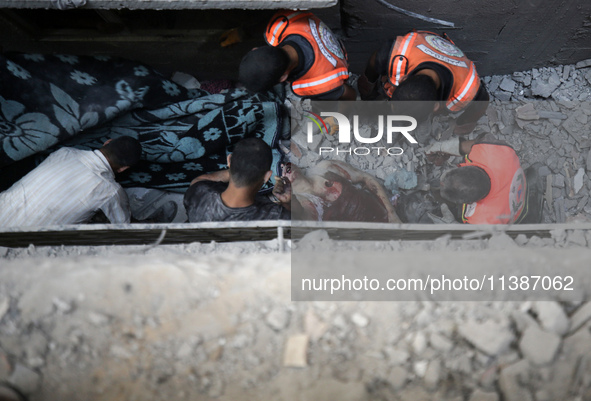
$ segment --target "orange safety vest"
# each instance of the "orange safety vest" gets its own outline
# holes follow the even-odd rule
[[[453,76],[453,85],[445,106],[451,111],[459,111],[465,108],[470,101],[474,99],[480,86],[479,78],[474,65],[454,43],[446,37],[425,31],[417,31],[398,37],[392,47],[388,65],[388,80],[384,85],[384,89],[388,97],[392,97],[393,92],[405,76],[411,73],[424,62],[432,62],[441,64],[450,70]]]
[[[496,145],[483,143],[473,145],[471,151],[465,158],[466,162],[459,166],[476,166],[482,168],[489,176],[491,183],[491,188],[489,194],[481,200],[474,203],[463,205],[462,217],[463,223],[476,224],[505,224],[514,223],[519,217],[524,208],[527,189],[525,175],[515,151],[507,145]]]
[[[265,37],[268,44],[272,46],[278,46],[288,35],[300,35],[308,41],[314,50],[315,60],[310,69],[301,77],[292,82],[292,89],[295,94],[302,97],[323,94],[339,87],[348,79],[349,75],[346,51],[327,26],[310,12],[301,12],[297,11],[289,12],[279,11],[271,20],[266,28]]]

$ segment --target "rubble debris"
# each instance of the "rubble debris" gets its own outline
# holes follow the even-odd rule
[[[479,323],[475,321],[469,321],[460,325],[458,329],[459,334],[478,349],[488,355],[495,356],[500,354],[507,350],[514,339],[514,335],[505,324],[499,324],[489,320],[483,323]]]
[[[547,332],[534,325],[530,325],[525,331],[519,343],[519,348],[528,361],[538,366],[550,364],[553,360],[561,344],[561,339],[557,334]]]
[[[302,368],[307,366],[307,354],[309,338],[307,334],[300,334],[298,335],[293,335],[288,338],[285,348],[283,360],[283,366],[288,367],[293,367]]]

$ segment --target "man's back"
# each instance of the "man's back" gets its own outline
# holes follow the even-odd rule
[[[124,191],[114,180],[114,174],[107,160],[100,151],[85,151],[72,148],[62,148],[52,154],[41,164],[6,191],[0,194],[0,227],[43,226],[61,224],[73,224],[87,222],[97,210],[101,209],[112,223],[127,223],[130,219],[128,201]]]
[[[185,194],[184,203],[190,222],[233,221],[271,220],[280,219],[290,219],[290,214],[286,209],[279,205],[273,203],[267,199],[262,197],[257,197],[254,204],[246,207],[235,208],[231,208],[225,205],[221,198],[221,193],[227,188],[227,184],[222,182],[206,181],[201,181],[192,185]]]

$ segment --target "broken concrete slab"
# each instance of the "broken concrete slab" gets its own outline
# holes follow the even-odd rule
[[[460,335],[477,348],[488,355],[495,356],[500,354],[507,350],[514,339],[514,335],[506,324],[500,324],[489,320],[483,323],[479,323],[475,321],[469,321],[464,323],[459,326],[458,331]]]
[[[21,364],[17,364],[8,380],[8,382],[20,391],[26,395],[31,394],[35,392],[39,386],[41,382],[41,376],[36,372],[32,370]]]
[[[525,331],[519,343],[519,347],[522,353],[527,359],[529,361],[536,365],[541,366],[549,364],[553,361],[556,354],[561,344],[561,339],[557,334],[547,332],[536,326],[530,325]]]
[[[583,168],[579,168],[573,179],[573,188],[576,195],[583,187],[584,183],[585,170]]]
[[[537,317],[540,322],[542,327],[547,331],[555,333],[561,336],[565,335],[568,331],[570,326],[570,322],[562,307],[556,301],[538,301],[532,306],[537,315]]]
[[[580,69],[584,68],[591,67],[591,59],[585,59],[587,60],[583,60],[576,63],[575,66],[576,69]]]
[[[497,393],[493,392],[485,392],[479,389],[476,389],[471,395],[469,399],[469,401],[499,401],[499,396]]]
[[[561,83],[558,74],[554,71],[547,76],[542,76],[537,78],[533,80],[531,86],[532,94],[535,96],[539,96],[545,98],[550,97],[555,90],[559,87]]]
[[[529,381],[530,369],[528,362],[525,360],[521,360],[502,369],[499,376],[499,385],[504,401],[533,401],[534,399],[529,389],[523,386],[522,383],[526,383]]]
[[[278,306],[272,309],[266,316],[265,321],[269,327],[276,331],[280,331],[286,328],[289,324],[291,313],[287,308]]]
[[[505,76],[502,80],[499,85],[499,88],[504,91],[511,93],[515,90],[516,83],[508,76]]]
[[[570,332],[572,333],[578,330],[585,324],[591,320],[591,301],[586,303],[577,309],[575,313],[571,316],[570,325]]]
[[[304,334],[300,334],[298,335],[293,335],[288,338],[287,341],[284,352],[283,361],[283,366],[288,367],[293,367],[302,368],[307,366],[307,354],[309,339],[308,335]]]
[[[540,117],[537,111],[532,103],[528,103],[524,105],[517,108],[516,109],[516,115],[518,119],[530,121],[531,120],[538,120]]]

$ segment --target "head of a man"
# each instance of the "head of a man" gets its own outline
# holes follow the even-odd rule
[[[272,151],[270,146],[262,140],[258,138],[248,138],[240,141],[236,144],[231,155],[228,156],[228,162],[230,173],[230,180],[233,185],[238,188],[247,188],[257,190],[271,177],[272,172],[270,169],[272,162]]]
[[[396,88],[392,95],[391,100],[401,102],[397,111],[414,117],[420,122],[427,120],[430,114],[439,108],[439,104],[437,101],[438,94],[436,85],[432,78],[426,75],[419,74],[405,77]]]
[[[275,85],[283,81],[287,78],[286,74],[290,61],[286,52],[278,47],[268,46],[264,46],[253,49],[242,58],[239,68],[239,81],[249,90],[255,92],[260,92],[269,90]]]
[[[491,185],[490,179],[487,173],[481,168],[474,166],[464,166],[450,170],[443,174],[440,180],[440,193],[443,198],[450,202],[459,204],[476,202],[486,197],[490,191]]]
[[[119,173],[136,164],[141,159],[142,149],[140,142],[136,139],[128,136],[122,136],[117,138],[108,140],[100,150],[109,162],[114,172]]]

